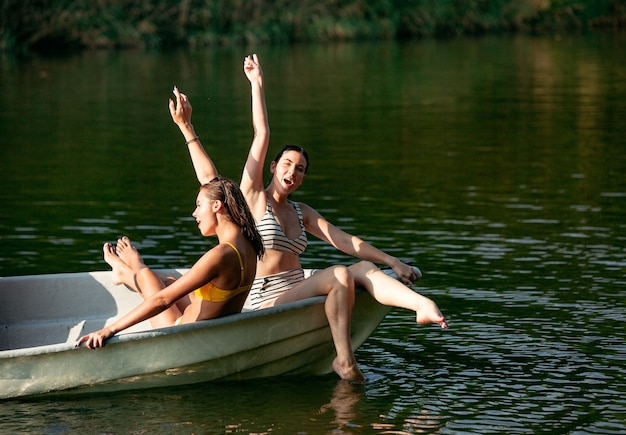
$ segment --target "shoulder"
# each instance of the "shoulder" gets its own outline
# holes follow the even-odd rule
[[[234,248],[227,243],[223,242],[210,249],[202,258],[206,261],[205,265],[217,275],[221,275],[224,271],[229,270],[232,265],[239,265],[239,259],[240,254],[236,247]]]
[[[303,203],[299,202],[301,203],[296,203],[299,207],[301,211],[303,218],[306,222],[315,219],[323,218],[315,209],[307,204]]]
[[[289,205],[290,205],[297,210],[299,210],[301,209],[301,205],[305,205],[304,204],[294,201],[290,199],[287,200],[287,201]]]
[[[232,254],[234,255],[237,250],[236,246],[234,244],[227,242],[221,242],[213,248],[208,252],[213,252],[214,255],[219,256],[223,258],[231,255]]]
[[[204,266],[209,266],[214,267],[220,264],[228,246],[223,244],[219,244],[206,251],[202,257],[198,261],[198,263],[202,262]]]
[[[226,262],[228,262],[231,255],[235,255],[234,249],[226,243],[222,242],[206,252],[202,257],[203,260],[217,266],[222,265]]]
[[[295,201],[289,200],[289,203],[293,205],[296,208],[298,208],[304,212],[305,210],[310,211],[315,211],[312,207],[304,203]]]

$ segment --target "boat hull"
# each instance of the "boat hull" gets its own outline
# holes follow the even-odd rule
[[[141,301],[139,296],[120,286],[112,285],[110,272],[85,273],[13,278],[0,278],[0,346],[0,352],[0,395],[1,399],[54,392],[75,393],[157,387],[221,380],[237,380],[296,374],[319,375],[330,373],[335,352],[324,310],[324,297],[319,297],[258,311],[249,311],[217,319],[152,330],[147,321],[109,340],[104,348],[93,350],[75,347],[74,343],[79,336],[111,323]],[[389,308],[378,304],[366,291],[358,291],[353,315],[352,342],[355,350],[365,341],[383,319]],[[66,335],[58,344],[42,345],[36,337],[22,338],[30,347],[17,346],[19,339],[30,334],[38,334],[48,340]],[[35,320],[26,316],[29,309],[41,309]],[[29,307],[19,306],[20,301],[35,300]],[[165,275],[178,275],[184,271],[161,271]],[[79,304],[87,304],[91,310],[83,309]]]

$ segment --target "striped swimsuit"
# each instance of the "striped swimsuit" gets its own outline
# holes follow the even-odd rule
[[[267,200],[266,211],[263,217],[257,224],[257,228],[262,238],[265,249],[272,249],[290,252],[300,256],[305,250],[308,243],[301,210],[298,203],[290,201],[289,202],[295,209],[298,215],[301,229],[300,235],[295,239],[289,239],[275,218],[269,200]],[[275,299],[298,283],[304,280],[304,272],[301,268],[288,270],[277,274],[256,278],[253,283],[250,292],[246,305],[255,310],[259,309],[267,302]]]

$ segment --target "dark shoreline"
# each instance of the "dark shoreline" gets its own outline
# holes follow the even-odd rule
[[[622,31],[626,23],[626,3],[622,0],[479,0],[470,2],[450,0],[306,0],[295,2],[271,0],[240,1],[198,0],[183,0],[175,3],[167,0],[138,0],[130,1],[100,0],[96,2],[88,0],[3,0],[0,22],[0,52],[11,53],[39,52],[52,54],[93,49],[122,49],[126,48],[163,49],[172,47],[255,46],[268,44],[321,43],[340,41],[407,40],[425,38],[453,38],[461,36],[480,36],[490,34],[562,34],[604,30]]]

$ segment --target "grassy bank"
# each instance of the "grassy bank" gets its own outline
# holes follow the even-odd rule
[[[272,43],[317,42],[349,40],[403,39],[518,32],[535,33],[581,31],[598,28],[623,28],[626,23],[626,0],[299,0],[36,0],[2,0],[0,24],[0,50],[11,52],[33,50],[55,51],[94,48],[193,46]]]

